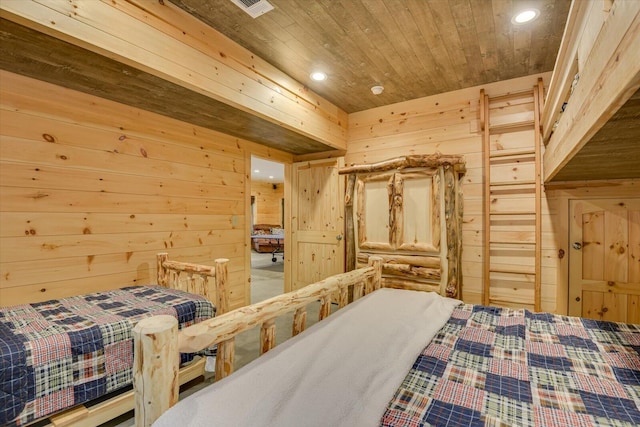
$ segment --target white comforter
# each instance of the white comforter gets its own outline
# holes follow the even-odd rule
[[[421,351],[448,319],[454,308],[460,301],[444,298],[434,293],[381,289],[346,307],[247,365],[229,377],[200,391],[180,402],[154,423],[154,427],[195,426],[333,426],[377,426],[387,405]]]

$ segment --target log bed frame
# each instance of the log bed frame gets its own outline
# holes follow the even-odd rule
[[[179,289],[192,293],[205,296],[215,304],[217,316],[228,311],[228,296],[226,292],[227,272],[228,259],[216,259],[213,267],[209,266],[168,260],[168,253],[158,253],[157,258],[157,284],[172,289]],[[107,422],[125,413],[134,409],[134,388],[91,406],[79,405],[54,415],[47,417],[50,423],[46,427],[60,426],[91,427]],[[175,372],[176,386],[182,385],[203,375],[206,359],[202,357],[181,368],[176,363]],[[177,320],[171,316],[159,316],[174,319],[177,328]],[[179,362],[179,356],[176,351],[176,362]]]
[[[382,287],[383,258],[371,256],[368,266],[330,277],[293,292],[282,294],[261,302],[240,308],[178,331],[176,319],[170,316],[156,316],[144,319],[134,327],[134,366],[135,426],[150,426],[163,412],[178,402],[178,352],[194,352],[218,344],[216,364],[216,381],[233,373],[235,336],[260,324],[261,355],[275,347],[275,319],[294,310],[292,334],[297,335],[305,329],[307,304],[320,300],[319,322],[329,316],[334,297],[340,308]]]

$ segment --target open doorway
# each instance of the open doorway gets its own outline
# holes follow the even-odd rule
[[[251,303],[255,303],[282,293],[284,289],[284,232],[285,224],[284,203],[285,193],[284,164],[252,156],[251,163]]]

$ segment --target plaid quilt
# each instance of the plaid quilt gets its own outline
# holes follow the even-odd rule
[[[640,326],[517,310],[480,306],[464,305],[455,309],[450,319],[418,358],[385,411],[381,422],[382,426],[572,426],[640,426]]]
[[[156,286],[135,286],[117,290],[31,304],[0,308],[0,425],[22,425],[66,408],[86,402],[131,384],[133,356],[132,328],[141,318],[164,314],[178,318],[180,328],[215,316],[215,307],[205,298],[177,290]],[[190,360],[194,355],[181,355],[181,363]]]

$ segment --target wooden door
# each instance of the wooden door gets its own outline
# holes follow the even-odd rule
[[[291,290],[295,290],[335,274],[344,272],[344,178],[338,175],[338,170],[343,164],[343,158],[294,163],[292,175],[291,260]]]
[[[626,199],[571,200],[570,208],[570,241],[569,314],[600,320],[640,323],[640,199]]]
[[[402,251],[440,254],[440,179],[435,168],[410,172],[388,172],[358,176],[356,196],[357,207],[355,219],[358,225],[358,250]]]

